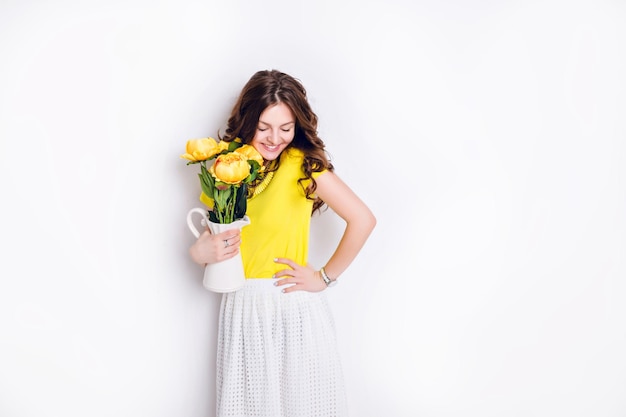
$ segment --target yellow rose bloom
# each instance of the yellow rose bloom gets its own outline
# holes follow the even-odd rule
[[[210,138],[192,139],[187,141],[186,148],[186,153],[180,157],[193,162],[198,162],[206,160],[212,157],[220,152],[218,144],[214,138],[208,137]]]
[[[230,142],[228,142],[221,140],[218,144],[218,153],[228,149]]]
[[[233,152],[235,152],[241,154],[248,160],[254,160],[258,162],[260,166],[263,166],[263,158],[259,152],[252,146],[250,145],[245,144],[238,148]]]
[[[247,159],[244,155],[234,152],[221,155],[217,157],[213,165],[209,168],[209,172],[219,181],[230,184],[237,184],[244,180],[250,173],[250,166],[247,161]]]

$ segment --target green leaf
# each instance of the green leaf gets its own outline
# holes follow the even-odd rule
[[[250,166],[250,173],[243,182],[245,183],[249,183],[255,180],[258,176],[259,171],[261,167],[259,163],[257,161],[253,160],[248,160],[248,162]]]
[[[247,184],[243,183],[240,187],[237,188],[235,206],[235,213],[234,218],[237,219],[243,218],[246,213],[247,209]]]
[[[201,188],[204,194],[208,196],[212,196],[213,194],[213,190],[211,186],[210,186],[202,175],[203,174],[198,174],[200,181]]]
[[[215,187],[214,180],[213,176],[209,173],[204,164],[201,164],[201,173],[197,175],[199,175],[201,187],[203,192],[209,197],[213,195]]]
[[[258,162],[259,161],[253,160],[248,160],[248,162],[251,168],[251,170],[257,171],[259,170],[261,166]]]
[[[255,172],[251,172],[249,176],[243,181],[243,184],[247,184],[250,183],[256,179],[257,175],[257,173]]]
[[[243,144],[234,140],[230,142],[228,148],[228,152],[231,152],[238,148],[242,146]]]

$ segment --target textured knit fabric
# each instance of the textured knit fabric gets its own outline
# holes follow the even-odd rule
[[[219,326],[217,370],[217,417],[343,417],[347,415],[345,393],[332,316],[324,293],[297,292],[285,294],[272,285],[273,280],[259,279],[248,279],[243,289],[232,293],[223,294]]]

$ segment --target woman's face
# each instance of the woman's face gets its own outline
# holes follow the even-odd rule
[[[295,135],[295,118],[290,108],[285,103],[280,103],[268,107],[261,113],[255,134],[250,144],[262,155],[265,160],[271,161],[276,159],[280,154],[292,141]]]

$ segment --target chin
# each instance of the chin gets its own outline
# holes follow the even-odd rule
[[[277,159],[280,155],[281,154],[273,155],[275,154],[270,155],[266,155],[260,154],[262,155],[264,160],[268,161],[272,161]]]

